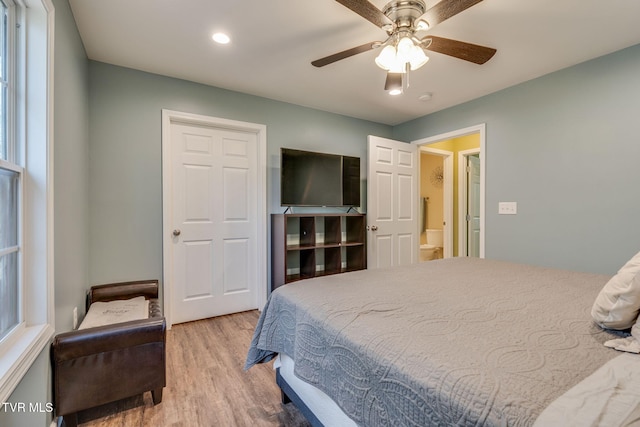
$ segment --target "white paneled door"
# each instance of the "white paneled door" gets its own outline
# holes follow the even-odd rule
[[[173,121],[170,126],[171,180],[170,200],[172,229],[170,239],[171,323],[178,323],[258,308],[257,304],[259,252],[258,247],[259,212],[258,199],[258,147],[256,133]]]
[[[418,151],[416,145],[401,142],[373,136],[368,137],[367,215],[368,232],[367,239],[367,268],[380,268],[415,263],[418,259],[419,242],[418,225]]]

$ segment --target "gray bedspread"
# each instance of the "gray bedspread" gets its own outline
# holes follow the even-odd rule
[[[357,423],[364,426],[429,426],[452,425],[469,426],[532,425],[544,407],[618,354],[602,344],[613,336],[596,326],[591,320],[590,309],[597,294],[609,277],[473,258],[451,258],[392,269],[360,271],[308,280],[282,286],[273,292],[261,315],[244,367],[270,360],[279,352],[295,359],[295,375],[324,391]]]

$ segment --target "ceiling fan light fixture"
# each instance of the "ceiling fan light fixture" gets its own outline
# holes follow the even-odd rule
[[[375,59],[375,63],[381,68],[388,71],[393,67],[396,61],[396,48],[392,45],[386,45]]]
[[[411,70],[416,70],[425,64],[429,59],[425,54],[423,49],[419,46],[415,44],[411,38],[404,36],[397,43],[397,48],[392,44],[386,45],[375,59],[375,63],[381,68],[392,73],[406,73],[407,69],[407,64],[409,64]]]
[[[405,36],[400,39],[397,46],[397,57],[398,61],[405,63],[410,62],[411,54],[412,56],[412,51],[415,46],[413,42],[410,38]]]
[[[429,58],[424,52],[424,50],[418,46],[414,45],[412,49],[411,49],[409,62],[411,70],[416,70],[418,69],[428,62]]]
[[[407,72],[406,62],[405,62],[397,57],[396,56],[395,60],[391,66],[388,71],[391,73],[394,73],[403,74]]]

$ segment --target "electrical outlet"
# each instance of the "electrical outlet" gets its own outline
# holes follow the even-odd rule
[[[78,325],[78,309],[76,305],[73,310],[73,328],[74,330],[77,329]]]
[[[498,213],[501,214],[512,215],[516,215],[517,213],[517,202],[499,202],[499,206]]]

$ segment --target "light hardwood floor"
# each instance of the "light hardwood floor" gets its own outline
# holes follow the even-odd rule
[[[282,405],[280,401],[280,392],[275,382],[275,374],[271,363],[254,366],[247,372],[242,368],[258,317],[257,310],[177,325],[167,332],[167,385],[164,390],[162,402],[154,407],[149,393],[79,413],[79,422],[82,427],[110,427],[183,426],[187,427],[230,426],[265,426],[308,427],[306,420],[292,404]]]

